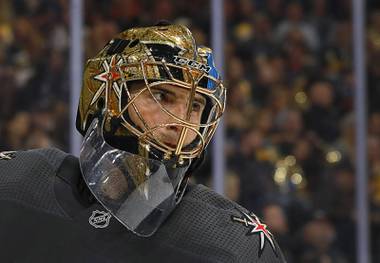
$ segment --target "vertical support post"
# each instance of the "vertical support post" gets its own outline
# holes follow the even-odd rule
[[[355,103],[356,137],[356,191],[357,235],[357,262],[362,263],[370,263],[370,247],[368,215],[368,200],[367,196],[368,192],[367,185],[368,178],[367,155],[367,118],[366,101],[367,91],[366,93],[365,54],[364,44],[365,38],[365,1],[361,0],[352,0],[353,20],[353,35],[355,82]]]
[[[223,9],[224,1],[222,0],[211,0],[212,20],[212,47],[214,54],[216,67],[219,69],[221,75],[224,76],[224,13]],[[213,142],[212,149],[213,187],[216,192],[220,194],[224,194],[224,181],[225,167],[224,144],[224,128],[223,119],[219,122],[219,127],[217,128]]]
[[[81,87],[83,68],[83,47],[82,39],[83,17],[83,4],[82,0],[70,0],[70,86],[71,88],[70,99],[70,152],[74,155],[79,155],[81,144],[81,136],[77,131],[75,127],[75,123]]]

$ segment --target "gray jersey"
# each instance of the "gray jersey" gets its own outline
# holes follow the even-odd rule
[[[55,149],[42,149],[36,150],[0,153],[0,248],[1,262],[149,262],[153,261],[164,262],[285,262],[277,243],[265,224],[256,216],[234,202],[228,200],[202,185],[189,186],[180,204],[153,236],[146,238],[136,236],[119,223],[107,210],[97,203],[82,180],[77,158]]]

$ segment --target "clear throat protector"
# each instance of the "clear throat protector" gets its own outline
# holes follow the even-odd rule
[[[81,171],[86,184],[99,203],[105,207],[116,219],[128,229],[137,235],[146,237],[153,235],[167,217],[173,210],[182,197],[185,190],[181,187],[186,179],[185,174],[190,164],[179,166],[168,160],[157,160],[149,157],[145,157],[125,151],[113,147],[105,141],[103,134],[104,117],[99,117],[94,119],[87,131],[82,146],[79,159]]]

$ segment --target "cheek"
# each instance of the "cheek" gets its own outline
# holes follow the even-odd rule
[[[190,122],[196,124],[200,124],[201,122],[201,115],[196,114],[198,115],[194,116],[193,115],[190,119]]]
[[[191,143],[195,138],[196,140],[197,135],[198,134],[194,131],[190,129],[188,129],[187,134],[185,141],[185,145],[187,145]],[[198,123],[200,122],[200,118],[196,117],[197,118],[192,118],[191,121],[193,123]],[[199,129],[201,128],[198,127],[198,128],[195,129],[199,131]]]
[[[191,142],[197,137],[197,133],[192,130],[189,129],[188,132],[186,140],[186,143],[190,143]],[[201,114],[195,113],[197,114],[192,115],[190,119],[190,122],[193,124],[200,124],[201,122]],[[199,126],[198,128],[195,128],[199,131],[200,130]]]
[[[165,122],[165,115],[162,111],[160,107],[154,102],[150,102],[150,100],[147,100],[143,98],[139,99],[136,99],[134,103],[140,115],[144,120],[145,122],[150,128],[163,123]],[[142,120],[140,118],[133,106],[132,105],[128,108],[128,112],[131,119],[136,125],[143,129],[144,129],[144,125]]]
[[[196,112],[192,114],[190,118],[190,122],[193,124],[200,124],[201,122],[201,118],[202,114],[200,112]]]

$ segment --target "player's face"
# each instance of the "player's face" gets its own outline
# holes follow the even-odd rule
[[[194,99],[191,104],[190,111],[188,106],[190,94],[190,90],[169,84],[162,84],[151,88],[151,94],[147,88],[146,90],[140,94],[139,93],[142,89],[141,87],[132,89],[131,95],[133,97],[137,96],[134,102],[136,109],[131,105],[128,108],[129,115],[132,121],[143,130],[153,129],[153,137],[174,148],[177,145],[183,126],[178,125],[178,121],[163,110],[162,107],[177,117],[185,120],[189,117],[189,122],[193,124],[200,124],[203,111],[207,100],[201,94],[195,94]],[[196,137],[196,133],[194,131],[188,130],[184,141],[183,146],[190,144]],[[171,125],[164,125],[166,124],[173,124]]]

